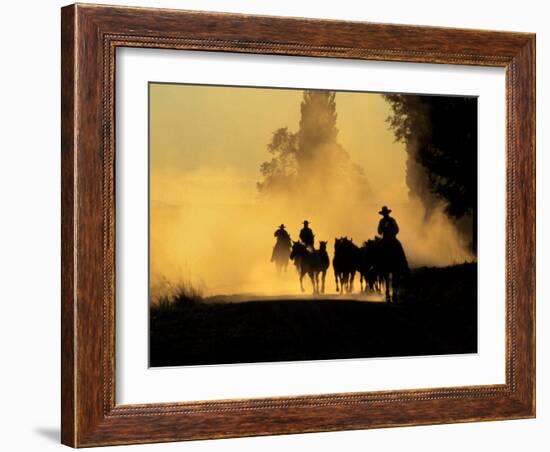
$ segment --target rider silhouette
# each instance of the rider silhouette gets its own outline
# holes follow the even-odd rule
[[[387,206],[383,206],[379,214],[383,216],[379,223],[378,228],[378,234],[382,236],[383,239],[395,239],[399,231],[399,228],[395,219],[390,216],[391,210]]]
[[[274,236],[276,239],[276,244],[273,249],[271,261],[273,262],[275,259],[275,254],[277,249],[290,249],[291,245],[291,240],[290,236],[286,230],[284,224],[281,224],[278,229],[274,232]]]
[[[290,245],[291,240],[289,235],[285,228],[285,224],[281,224],[278,229],[274,232],[274,236],[278,241],[280,240],[286,242]]]
[[[395,219],[390,216],[391,210],[386,207],[388,206],[383,206],[379,214],[383,216],[378,225],[378,232],[382,237],[381,242],[385,247],[388,254],[392,256],[401,263],[401,267],[408,273],[408,262],[402,245],[396,237],[399,231],[399,228]]]
[[[313,232],[309,227],[309,223],[306,219],[303,223],[304,227],[300,230],[299,237],[303,244],[312,249],[314,248],[314,236]]]

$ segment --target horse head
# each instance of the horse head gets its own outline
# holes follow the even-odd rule
[[[305,245],[298,241],[292,241],[292,247],[290,255],[290,259],[294,260],[297,256],[303,256],[304,252],[307,252]]]

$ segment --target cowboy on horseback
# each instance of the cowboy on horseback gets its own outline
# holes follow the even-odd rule
[[[273,249],[271,260],[273,263],[276,259],[276,255],[278,251],[288,250],[290,254],[291,243],[291,239],[289,234],[286,230],[284,224],[281,224],[278,229],[274,231],[274,236],[276,239],[276,243]]]
[[[274,236],[276,239],[276,243],[273,249],[271,258],[271,262],[274,262],[279,273],[287,268],[289,257],[291,249],[292,243],[290,236],[286,230],[284,224],[281,224],[278,229],[274,232]]]
[[[378,234],[382,236],[383,239],[396,239],[396,235],[399,233],[399,228],[395,219],[389,215],[392,211],[387,206],[383,206],[379,214],[383,216],[379,223],[378,228]]]
[[[312,251],[314,248],[314,236],[313,232],[309,227],[309,221],[305,220],[303,223],[304,227],[300,230],[299,237],[302,243]]]
[[[276,237],[277,241],[281,241],[286,244],[290,247],[291,243],[291,240],[289,235],[285,228],[285,224],[281,224],[278,229],[274,232],[274,237]]]
[[[389,302],[393,300],[396,303],[399,284],[400,279],[407,275],[409,271],[407,259],[403,248],[400,242],[396,237],[399,231],[399,228],[395,219],[390,216],[391,211],[387,206],[383,206],[379,214],[383,216],[378,225],[378,234],[383,237],[379,242],[382,263],[381,268],[383,277],[386,283],[386,300]],[[390,294],[390,273],[391,275],[391,283],[393,290],[393,298]]]

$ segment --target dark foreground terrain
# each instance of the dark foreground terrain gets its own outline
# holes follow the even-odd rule
[[[237,303],[208,303],[197,298],[180,297],[152,308],[150,314],[150,366],[169,366],[333,359],[474,353],[477,349],[477,267],[475,263],[443,268],[420,268],[413,271],[405,287],[400,304],[346,300],[340,299],[336,296],[331,299],[256,301]]]

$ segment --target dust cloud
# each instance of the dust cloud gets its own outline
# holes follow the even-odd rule
[[[293,240],[297,240],[303,220],[308,220],[315,235],[315,243],[327,241],[331,260],[335,237],[348,236],[358,245],[376,235],[380,206],[388,205],[400,228],[399,239],[402,243],[411,266],[443,266],[475,260],[463,235],[444,212],[445,203],[430,201],[430,216],[421,198],[408,196],[405,145],[400,145],[403,165],[388,164],[388,181],[398,179],[403,182],[397,187],[384,183],[385,175],[354,158],[365,149],[349,151],[339,141],[339,132],[350,137],[354,130],[344,130],[347,120],[338,121],[336,104],[339,94],[305,91],[301,103],[300,121],[296,131],[277,128],[278,124],[273,124],[273,134],[267,148],[257,150],[262,163],[255,174],[234,165],[201,165],[187,171],[166,167],[151,170],[150,227],[150,274],[152,295],[182,282],[199,288],[205,296],[244,294],[299,294],[299,283],[291,261],[285,274],[278,276],[270,259],[275,240],[273,234],[280,224],[284,223]],[[378,168],[383,167],[385,149],[370,150],[370,160],[378,159]],[[327,276],[327,292],[335,293],[334,278],[330,267]],[[379,125],[387,130],[384,117],[379,117]],[[195,152],[182,146],[181,152]]]

